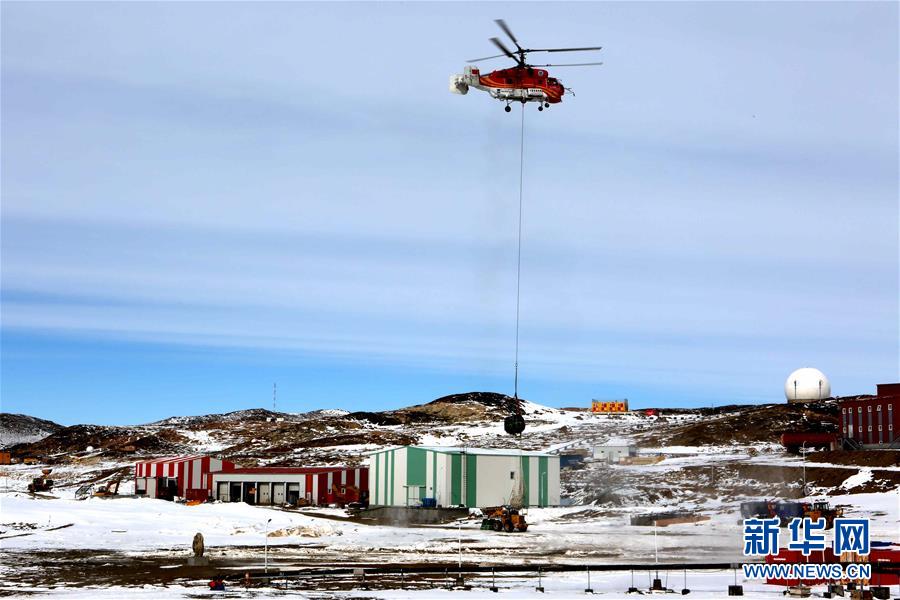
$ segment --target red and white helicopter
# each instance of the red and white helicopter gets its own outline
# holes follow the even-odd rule
[[[470,87],[488,92],[490,96],[506,103],[505,112],[511,112],[510,103],[517,101],[523,103],[536,102],[540,111],[562,101],[566,88],[557,78],[550,76],[545,67],[593,66],[602,65],[602,62],[531,65],[526,62],[527,53],[536,52],[573,52],[602,50],[602,47],[530,49],[522,48],[504,20],[497,18],[496,23],[509,37],[517,49],[511,52],[496,36],[489,39],[503,54],[466,61],[472,63],[506,56],[516,61],[516,66],[493,71],[485,75],[481,75],[479,67],[465,66],[464,74],[451,75],[449,88],[452,93],[465,95]]]

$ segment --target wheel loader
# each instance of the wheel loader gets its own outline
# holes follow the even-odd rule
[[[481,530],[492,530],[498,532],[503,531],[509,533],[517,531],[522,532],[526,531],[528,526],[524,515],[520,514],[519,510],[509,505],[482,509],[484,517],[481,526]]]
[[[820,518],[824,518],[826,522],[826,529],[833,529],[835,519],[844,515],[842,509],[836,508],[832,508],[828,502],[824,501],[816,501],[810,504],[804,502],[804,517],[808,517],[814,521]]]

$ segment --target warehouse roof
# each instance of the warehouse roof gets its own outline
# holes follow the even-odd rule
[[[385,451],[405,447],[409,447],[449,454],[465,454],[486,455],[509,456],[533,456],[542,457],[557,456],[548,452],[536,451],[526,451],[514,449],[494,448],[454,447],[432,446],[423,446],[414,445],[410,446],[397,446],[369,453],[374,454]]]
[[[363,466],[354,467],[342,466],[320,467],[284,467],[280,466],[239,468],[226,472],[214,474],[230,475],[253,474],[321,474],[343,470],[366,469],[369,467]]]
[[[629,447],[636,446],[635,442],[629,439],[623,438],[611,438],[602,443],[597,447]]]

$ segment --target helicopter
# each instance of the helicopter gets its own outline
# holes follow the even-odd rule
[[[526,60],[529,53],[540,52],[567,52],[598,51],[603,47],[551,48],[537,49],[523,48],[503,19],[496,19],[495,22],[514,44],[516,49],[511,51],[496,36],[489,39],[503,54],[475,59],[466,62],[472,63],[504,57],[508,57],[516,62],[516,66],[492,71],[483,76],[477,66],[466,66],[462,74],[450,75],[449,92],[466,95],[470,87],[487,92],[491,97],[506,103],[505,112],[511,112],[511,102],[537,102],[539,111],[561,102],[564,94],[567,90],[571,93],[571,89],[565,88],[562,82],[549,74],[545,67],[598,66],[603,62],[550,64],[536,65],[528,64]]]

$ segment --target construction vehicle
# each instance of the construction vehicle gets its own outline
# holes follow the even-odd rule
[[[481,510],[484,516],[481,526],[481,530],[492,530],[498,532],[503,531],[510,533],[516,531],[525,532],[528,526],[524,515],[520,514],[519,510],[510,505],[502,505],[504,506],[486,508]]]
[[[832,508],[828,502],[824,501],[816,501],[812,503],[804,503],[804,517],[808,517],[814,521],[820,518],[824,518],[826,522],[826,529],[832,529],[834,525],[834,520],[844,515],[842,509],[836,508]]]
[[[108,498],[109,497],[117,496],[120,482],[122,478],[122,473],[110,480],[107,484],[99,486],[93,493],[94,497]]]
[[[45,492],[50,491],[53,485],[53,481],[47,477],[52,473],[52,469],[46,468],[42,470],[42,476],[33,479],[31,484],[29,484],[27,489],[29,493]]]
[[[342,508],[347,506],[348,504],[360,502],[362,492],[357,486],[349,485],[340,485],[336,483],[332,486],[331,493],[326,495],[326,502],[329,504],[335,504]]]
[[[795,518],[809,518],[815,521],[822,517],[826,522],[826,529],[833,528],[835,518],[841,517],[843,513],[841,509],[832,508],[827,501],[801,502],[779,501],[752,501],[741,503],[741,514],[744,519],[753,518],[779,518],[781,527],[787,527],[791,520]]]
[[[369,508],[369,490],[360,490],[359,497],[358,501],[352,501],[347,503],[347,508],[352,511],[357,511],[367,509]]]

